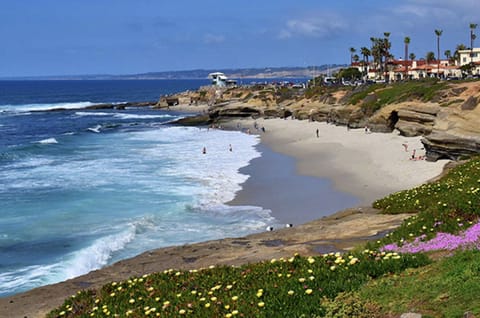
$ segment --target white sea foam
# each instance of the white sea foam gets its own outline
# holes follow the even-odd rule
[[[106,112],[75,112],[75,115],[80,117],[93,116],[104,116],[102,117],[109,116],[119,119],[145,119],[166,118],[177,118],[179,117],[167,114],[134,114],[128,113],[110,112],[112,113]]]
[[[43,285],[50,283],[48,277],[51,272],[55,270],[56,265],[35,265],[22,268],[17,270],[0,273],[0,295],[6,295],[14,291],[22,290],[26,290]]]
[[[111,116],[115,113],[101,112],[75,112],[75,115],[80,117],[89,116]]]
[[[93,103],[89,102],[74,102],[70,103],[64,103],[42,104],[34,104],[12,105],[2,105],[2,112],[11,112],[22,113],[34,111],[46,111],[60,109],[83,109],[88,107],[94,105]]]
[[[37,143],[42,144],[56,144],[59,142],[54,138],[46,138],[48,139],[44,139],[37,142]]]
[[[97,125],[94,127],[87,128],[87,130],[88,130],[95,133],[100,133],[100,129],[103,127],[101,125]]]
[[[131,138],[156,141],[159,145],[144,150],[143,154],[150,158],[157,158],[165,162],[172,161],[171,165],[167,165],[161,170],[163,174],[182,178],[187,181],[171,188],[170,190],[177,193],[193,194],[198,197],[197,207],[205,210],[214,208],[233,199],[235,195],[241,188],[241,184],[247,180],[249,176],[239,172],[240,168],[247,166],[250,160],[261,155],[255,148],[259,141],[258,137],[251,135],[246,135],[233,131],[211,130],[188,127],[169,127],[162,130],[137,133]],[[202,153],[203,146],[207,149],[207,154]],[[188,179],[192,182],[194,186],[189,186]],[[228,151],[231,144],[233,151]]]
[[[136,232],[136,227],[132,224],[129,229],[118,234],[115,234],[100,238],[93,242],[93,244],[70,255],[63,266],[62,264],[63,272],[60,279],[62,280],[79,276],[100,268],[107,264],[113,253],[122,249],[135,238]]]
[[[37,265],[24,267],[17,270],[0,273],[0,295],[7,294],[13,290],[27,290],[41,285],[50,284],[62,281],[85,274],[93,270],[99,269],[107,264],[113,253],[124,248],[130,242],[134,239],[138,227],[144,226],[142,222],[134,222],[123,232],[102,237],[96,240],[86,247],[70,254],[65,256],[62,260],[57,263],[45,265]]]

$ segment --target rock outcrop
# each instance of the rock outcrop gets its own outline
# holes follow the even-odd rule
[[[477,137],[466,137],[440,131],[435,131],[421,140],[426,150],[427,160],[434,161],[441,159],[446,159],[457,160],[475,155],[480,152],[480,135]]]

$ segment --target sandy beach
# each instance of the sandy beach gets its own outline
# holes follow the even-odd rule
[[[28,292],[0,299],[0,317],[43,317],[48,311],[62,303],[65,298],[84,288],[97,288],[110,281],[124,280],[130,277],[172,268],[181,269],[199,268],[214,264],[237,265],[269,259],[273,257],[287,257],[297,252],[307,256],[335,250],[349,249],[366,240],[374,239],[386,231],[399,225],[406,215],[379,215],[375,210],[361,205],[370,205],[373,200],[396,191],[413,187],[439,175],[446,161],[432,162],[410,159],[414,148],[417,156],[424,155],[419,137],[405,138],[397,134],[367,133],[362,129],[348,130],[344,127],[330,125],[325,123],[277,119],[256,119],[258,127],[265,127],[265,132],[254,128],[254,119],[231,121],[228,126],[235,128],[239,125],[261,135],[262,143],[277,152],[293,158],[294,174],[311,177],[331,178],[334,188],[358,198],[354,207],[325,217],[321,212],[322,208],[315,200],[309,203],[301,199],[291,201],[287,209],[306,208],[294,222],[299,223],[309,218],[316,220],[300,225],[252,235],[242,238],[230,238],[182,246],[170,247],[147,252],[135,257],[62,283],[41,287]],[[269,181],[276,195],[266,196],[266,204],[290,193],[303,194],[306,187],[315,194],[317,178],[289,183],[282,191],[274,181]],[[250,191],[238,203],[247,203],[251,200],[264,197],[261,192],[253,190],[246,184],[245,189],[240,192]],[[276,214],[272,214],[282,220],[288,221],[288,214]],[[402,144],[408,145],[407,152]]]
[[[254,120],[237,120],[232,123],[261,135],[262,142],[275,151],[296,158],[297,172],[302,175],[328,178],[334,182],[334,187],[340,191],[348,193],[360,199],[360,205],[369,205],[375,200],[395,192],[420,185],[440,174],[448,160],[440,160],[436,162],[428,162],[421,159],[425,154],[421,141],[421,137],[404,137],[395,131],[391,133],[375,133],[367,132],[363,129],[348,129],[344,126],[337,126],[321,122],[314,122],[286,119],[256,119],[257,127],[265,127],[265,133],[254,128]],[[411,159],[415,151],[415,160]]]

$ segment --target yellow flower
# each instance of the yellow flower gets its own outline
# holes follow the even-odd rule
[[[298,281],[302,283],[305,282],[305,278],[301,277],[303,278],[299,278]]]
[[[217,297],[213,296],[212,298],[211,296],[211,301],[215,302],[216,300],[217,302]]]
[[[330,269],[332,271],[333,271],[337,268],[335,266],[331,266]]]
[[[308,260],[309,263],[312,264],[316,261],[311,257],[309,257]]]
[[[259,305],[257,306],[261,308],[265,306],[265,303],[263,302],[259,302],[258,304]]]
[[[272,264],[276,262],[276,259],[275,258],[270,261]]]
[[[311,289],[307,289],[306,288],[305,293],[309,295],[312,294],[313,290]]]
[[[134,300],[133,298],[129,300],[129,303],[132,304],[135,302],[135,298]]]
[[[230,313],[228,313],[224,316],[228,318],[232,317],[232,314]]]
[[[230,304],[229,306],[228,304],[223,307],[227,310],[230,308]]]
[[[180,315],[183,315],[187,312],[183,309],[180,309],[179,312]]]
[[[109,295],[112,297],[116,296],[115,295],[115,293],[113,292]]]
[[[206,303],[204,306],[205,308],[209,308],[211,306],[210,303]]]
[[[294,291],[293,290],[289,290],[288,293],[288,295],[293,295],[294,293]]]
[[[237,315],[239,313],[238,310],[233,310],[232,313],[232,315]]]
[[[234,301],[238,300],[238,296],[233,296],[231,299]]]

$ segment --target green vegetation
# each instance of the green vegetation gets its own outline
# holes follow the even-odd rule
[[[48,317],[168,317],[349,317],[383,317],[387,315],[395,315],[412,310],[423,313],[425,317],[460,317],[467,311],[480,315],[480,304],[477,300],[480,292],[480,178],[480,158],[475,158],[453,169],[438,181],[409,190],[396,193],[375,202],[374,206],[381,209],[386,213],[415,213],[398,228],[379,240],[350,253],[332,253],[316,257],[301,257],[297,255],[288,258],[237,267],[220,267],[190,271],[167,270],[161,273],[132,278],[126,281],[110,283],[98,291],[82,291],[66,300],[64,304],[50,313]]]
[[[367,250],[351,254],[333,253],[318,257],[304,257],[294,256],[288,259],[282,259],[239,267],[221,267],[187,272],[170,270],[160,273],[135,278],[122,282],[114,282],[103,287],[99,292],[89,291],[81,292],[67,300],[62,307],[51,312],[48,317],[105,317],[118,315],[122,317],[143,317],[148,316],[177,317],[185,315],[193,317],[230,317],[238,315],[240,317],[293,317],[323,315],[329,306],[321,306],[322,300],[335,298],[339,292],[356,290],[371,279],[387,274],[400,273],[407,268],[423,266],[430,262],[425,255],[400,255],[396,253],[382,253]]]
[[[399,314],[413,310],[422,313],[424,317],[463,317],[465,312],[470,311],[476,315],[480,314],[480,303],[477,298],[480,293],[480,250],[469,250],[465,251],[459,250],[453,256],[444,258],[428,266],[412,270],[407,270],[399,275],[393,275],[377,280],[371,281],[358,292],[361,300],[366,301],[371,299],[382,305],[382,312],[387,313]]]
[[[351,68],[341,69],[339,72],[336,77],[339,79],[342,79],[350,81],[353,80],[360,79],[362,75],[358,68],[354,67],[349,67]]]
[[[382,84],[377,84],[369,86],[368,88],[351,95],[348,103],[355,105],[363,101],[360,107],[363,109],[366,114],[372,114],[377,110],[388,104],[397,103],[413,100],[419,100],[423,102],[428,102],[433,100],[438,94],[438,92],[446,88],[447,84],[434,79],[426,79],[419,81],[413,81],[394,83],[388,85]],[[376,98],[366,99],[367,96],[374,94]]]

